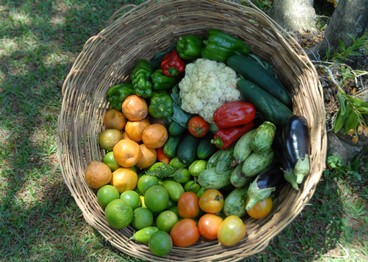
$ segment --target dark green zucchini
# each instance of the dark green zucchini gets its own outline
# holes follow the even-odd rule
[[[163,147],[163,151],[165,154],[167,156],[171,158],[175,157],[177,153],[177,151],[182,139],[183,139],[183,136],[181,135],[174,136],[170,135]]]
[[[182,134],[186,131],[186,128],[182,126],[175,121],[174,120],[172,121],[171,122],[168,127],[168,131],[170,135],[175,136]]]
[[[213,154],[216,152],[217,148],[212,142],[211,144],[211,139],[213,139],[213,134],[207,134],[206,136],[200,139],[197,149],[197,157],[200,159],[207,159]]]
[[[253,82],[269,93],[276,98],[289,107],[291,104],[291,98],[289,93],[282,83],[271,73],[263,67],[255,60],[249,56],[246,56],[237,54],[232,56],[227,59],[227,65],[233,69],[239,74],[245,78]]]
[[[188,166],[195,160],[197,156],[196,154],[199,141],[199,138],[197,138],[193,136],[188,133],[186,133],[183,138],[178,148],[177,152],[177,156],[180,161],[185,165]]]
[[[284,104],[277,99],[266,91],[264,90],[254,83],[248,80],[244,79],[240,79],[237,84],[237,86],[242,96],[248,101],[254,104],[258,112],[262,114],[265,119],[270,121],[278,126],[283,126],[287,123],[289,119],[293,114],[291,110]]]

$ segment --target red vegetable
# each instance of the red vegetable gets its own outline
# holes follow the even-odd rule
[[[252,122],[245,125],[233,127],[226,128],[224,129],[220,129],[215,133],[214,137],[211,141],[211,143],[215,144],[217,148],[224,149],[228,148],[230,146],[235,142],[244,134],[250,130],[254,127],[254,123]]]
[[[185,64],[181,58],[179,56],[175,48],[174,50],[168,53],[164,56],[162,61],[161,64],[162,73],[167,76],[176,76],[185,71]]]
[[[219,128],[227,128],[235,126],[244,125],[249,123],[253,121],[256,115],[256,110],[254,105],[248,102],[238,101],[232,101],[224,104],[218,108],[214,113],[214,121]]]
[[[199,138],[203,137],[208,133],[210,125],[201,117],[199,116],[194,116],[188,121],[188,125],[187,123],[189,133],[193,136]]]

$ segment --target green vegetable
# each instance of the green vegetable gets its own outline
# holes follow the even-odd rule
[[[238,74],[249,80],[257,85],[269,93],[287,106],[291,106],[291,98],[289,93],[285,87],[276,77],[263,67],[256,61],[252,58],[248,56],[238,55],[233,55],[228,58],[226,62],[228,66],[235,70]]]
[[[255,152],[259,153],[264,152],[270,150],[273,143],[276,132],[276,127],[272,122],[266,121],[265,121],[258,127],[257,128],[252,140],[250,144],[251,149]]]
[[[155,233],[159,231],[160,230],[156,227],[154,226],[150,226],[141,229],[135,232],[131,238],[130,239],[134,240],[141,243],[148,244],[148,242],[151,236]]]
[[[239,188],[236,188],[230,192],[226,198],[225,197],[223,211],[226,216],[235,215],[239,217],[245,216],[246,212],[245,207],[247,192],[247,187],[243,187]]]
[[[243,162],[242,167],[242,172],[246,175],[244,176],[252,177],[257,175],[266,169],[267,169],[267,167],[271,165],[274,158],[274,153],[272,149],[269,150],[265,152],[259,153],[254,152]]]
[[[242,171],[242,164],[239,164],[233,169],[231,174],[230,181],[233,186],[238,188],[242,187],[247,186],[252,182],[253,178],[254,177],[250,177],[246,176],[245,175]]]
[[[167,76],[162,73],[162,69],[157,69],[151,74],[151,78],[152,84],[153,84],[152,89],[157,91],[170,89],[171,88],[176,84],[177,80],[177,78],[169,76]]]
[[[225,62],[230,55],[238,54],[242,54],[246,55],[249,54],[249,46],[242,40],[238,38],[232,36],[220,30],[216,29],[210,29],[207,33],[207,38],[204,42],[204,47],[202,50],[202,54],[203,58],[205,58],[216,61],[221,62]]]
[[[165,118],[173,115],[173,103],[172,99],[170,95],[166,93],[156,93],[154,94],[153,94],[150,100],[150,104],[148,109],[149,113],[149,114],[155,118]]]
[[[186,128],[177,123],[176,121],[172,120],[169,125],[168,127],[168,131],[170,135],[176,136],[182,134],[186,131]]]
[[[170,160],[169,164],[171,164],[169,165],[176,169],[180,168],[184,168],[186,165],[180,161],[178,157],[176,157],[178,156],[174,157]]]
[[[211,169],[206,169],[202,171],[198,177],[198,183],[203,187],[207,189],[211,188],[212,189],[220,189],[225,187],[231,184],[230,182],[230,178],[232,170],[227,170],[223,172],[217,172],[215,168],[209,168]]]
[[[170,199],[174,201],[178,201],[179,198],[182,193],[184,193],[184,189],[182,185],[178,182],[170,180],[166,180],[162,182],[163,187],[168,191]]]
[[[232,146],[224,150],[220,150],[220,155],[218,158],[215,168],[217,172],[223,172],[233,168],[230,166],[232,165],[234,158],[233,156],[234,152],[234,146]]]
[[[185,191],[188,192],[192,192],[197,193],[201,188],[201,186],[194,180],[189,180],[189,181],[185,183],[184,188]]]
[[[180,36],[176,44],[176,49],[180,57],[185,60],[190,61],[194,60],[197,58],[201,57],[201,52],[203,45],[202,40],[199,36],[191,35],[188,35],[184,36]]]
[[[153,85],[151,81],[151,75],[153,71],[152,65],[146,60],[145,59],[141,59],[139,60],[138,60],[130,76],[135,92],[138,96],[140,96],[144,98],[147,98],[152,96],[152,87]]]
[[[241,163],[246,160],[246,159],[252,152],[252,148],[251,150],[250,144],[256,131],[256,129],[254,129],[249,131],[243,135],[239,139],[236,143],[234,149],[234,164],[236,165]]]
[[[177,151],[181,142],[183,138],[183,136],[182,135],[174,136],[170,135],[163,147],[164,154],[171,158],[175,157],[177,155]]]
[[[196,138],[188,133],[184,137],[178,148],[177,152],[177,156],[181,162],[187,166],[189,166],[196,158],[196,153],[199,140],[200,139]]]
[[[254,83],[248,80],[244,79],[240,79],[237,84],[237,86],[242,96],[248,101],[254,104],[257,110],[265,119],[273,123],[277,126],[281,126],[285,125],[289,119],[293,114],[291,110],[284,104],[276,98],[266,91]]]
[[[188,167],[190,174],[194,177],[198,177],[201,172],[205,169],[206,169],[206,163],[208,163],[204,160],[200,159],[199,160],[195,160],[191,165],[190,163],[189,169]]]
[[[211,139],[213,138],[213,134],[207,134],[206,136],[200,139],[197,149],[197,157],[200,159],[206,159],[216,152],[217,148],[214,144],[211,143]]]
[[[107,98],[111,108],[118,110],[122,110],[122,102],[130,95],[135,94],[134,89],[132,83],[128,82],[118,84],[111,87],[107,90]]]

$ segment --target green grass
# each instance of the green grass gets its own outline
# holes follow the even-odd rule
[[[63,181],[57,158],[57,118],[61,108],[61,86],[73,63],[87,38],[96,34],[106,26],[111,15],[124,4],[143,1],[79,1],[75,0],[9,1],[4,0],[0,6],[0,204],[0,261],[132,261],[136,260],[118,252],[95,230],[87,224]],[[347,166],[335,166],[326,172],[318,186],[314,197],[297,218],[281,233],[271,241],[269,246],[261,253],[246,259],[246,261],[363,261],[368,259],[367,219],[368,183],[368,167],[361,164],[368,162],[366,151],[357,161]]]

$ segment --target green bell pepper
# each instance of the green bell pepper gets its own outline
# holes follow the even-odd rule
[[[203,45],[202,40],[199,36],[193,35],[188,35],[184,36],[181,36],[177,41],[176,45],[176,49],[180,57],[181,58],[188,61],[192,61],[200,57],[201,57],[201,52]]]
[[[242,40],[238,38],[232,36],[220,30],[216,29],[209,29],[207,33],[207,38],[204,42],[204,47],[202,50],[202,57],[212,60],[220,62],[225,62],[228,57],[234,54],[239,54],[248,55],[250,51],[249,46]]]
[[[167,76],[162,73],[162,69],[158,69],[154,71],[151,76],[151,80],[153,84],[152,88],[157,91],[162,90],[166,90],[172,88],[176,83],[178,78]]]
[[[171,116],[173,113],[173,101],[170,95],[166,93],[162,92],[163,93],[154,93],[151,98],[150,100],[150,104],[148,110],[150,115],[155,118],[165,118]]]
[[[132,83],[128,82],[123,82],[125,83],[118,84],[111,87],[107,90],[107,98],[111,108],[118,110],[122,110],[122,102],[130,95],[135,94],[135,92]]]
[[[152,96],[152,88],[151,75],[153,71],[152,66],[148,61],[144,59],[139,59],[141,60],[138,60],[132,72],[130,77],[136,94],[144,98],[147,98]]]

